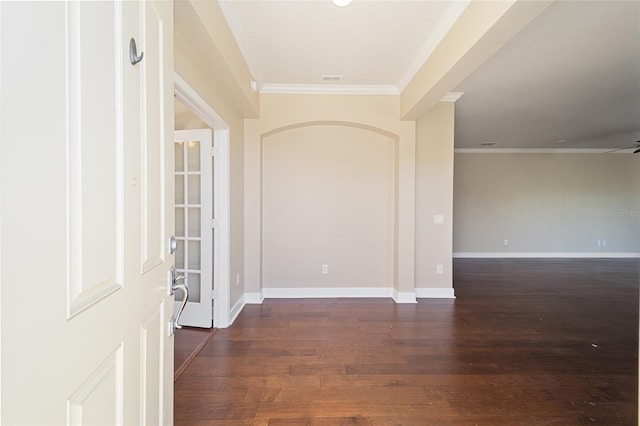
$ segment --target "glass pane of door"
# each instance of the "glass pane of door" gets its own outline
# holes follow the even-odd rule
[[[175,215],[176,219],[175,236],[178,242],[178,249],[176,253],[176,268],[178,273],[186,276],[189,289],[189,302],[200,303],[200,293],[201,255],[200,251],[201,237],[201,180],[202,176],[200,164],[201,154],[200,141],[193,140],[185,142],[179,141],[175,144],[176,163],[175,172]],[[181,292],[176,292],[176,301],[182,301],[184,296]]]

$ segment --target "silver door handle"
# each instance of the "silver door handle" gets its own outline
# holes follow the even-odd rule
[[[175,295],[175,290],[181,290],[184,294],[184,298],[179,310],[178,311],[175,318],[172,321],[173,327],[176,329],[181,329],[182,325],[179,324],[179,320],[186,305],[188,301],[189,296],[188,285],[186,275],[178,274],[174,266],[170,271],[170,295]]]

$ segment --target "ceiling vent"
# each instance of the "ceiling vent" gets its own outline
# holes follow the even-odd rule
[[[342,78],[342,75],[322,75],[321,77],[321,81],[324,83],[337,83],[341,82]]]
[[[483,142],[482,141],[481,146],[493,146],[499,144],[496,142]]]

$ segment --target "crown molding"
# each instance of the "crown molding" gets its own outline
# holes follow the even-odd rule
[[[615,148],[596,148],[592,149],[582,148],[577,148],[573,149],[569,148],[556,149],[552,148],[484,148],[486,149],[478,148],[456,148],[453,153],[460,154],[537,154],[542,153],[565,154],[601,154],[610,151]]]
[[[448,92],[441,100],[441,102],[455,102],[465,93],[463,92]]]
[[[368,95],[399,95],[400,93],[397,86],[389,85],[315,85],[276,84],[263,84],[261,91],[264,94],[345,94]]]

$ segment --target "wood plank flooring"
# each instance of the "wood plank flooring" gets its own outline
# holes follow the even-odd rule
[[[175,389],[175,425],[553,425],[636,425],[638,408],[638,304],[639,260],[528,260],[520,259],[498,260],[457,259],[454,264],[455,300],[421,299],[418,304],[399,305],[387,299],[335,299],[265,300],[263,305],[247,305],[231,328],[217,331],[177,381]]]
[[[185,327],[175,330],[174,351],[174,380],[178,379],[186,369],[206,343],[213,335],[217,329],[208,329],[189,327]]]

